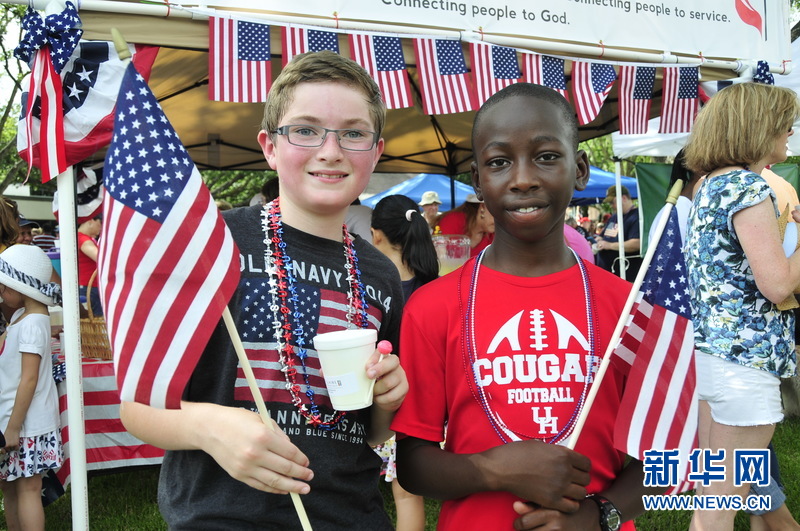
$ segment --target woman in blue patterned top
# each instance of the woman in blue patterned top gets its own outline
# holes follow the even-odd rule
[[[685,152],[688,169],[707,176],[696,193],[691,210],[685,249],[695,334],[699,411],[699,447],[724,451],[725,479],[700,488],[698,494],[746,496],[750,484],[734,486],[734,449],[767,448],[777,422],[783,419],[778,378],[795,375],[794,314],[776,308],[800,283],[800,252],[786,258],[781,243],[774,192],[759,174],[766,166],[785,160],[793,123],[800,115],[800,104],[794,91],[779,87],[749,83],[730,86],[714,96],[698,115]],[[733,529],[735,510],[717,511],[694,511],[691,529],[716,530]]]

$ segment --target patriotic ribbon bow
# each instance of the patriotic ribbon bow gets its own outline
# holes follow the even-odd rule
[[[81,22],[77,10],[72,2],[67,1],[64,10],[60,13],[43,18],[39,12],[29,6],[22,21],[22,27],[25,32],[23,39],[15,49],[14,54],[17,58],[31,64],[37,51],[47,45],[50,45],[50,54],[55,71],[59,74],[66,64],[82,35]]]
[[[756,71],[753,77],[753,82],[765,84],[774,85],[774,76],[769,71],[769,65],[767,61],[758,61]]]

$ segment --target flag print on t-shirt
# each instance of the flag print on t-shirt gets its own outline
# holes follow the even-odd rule
[[[265,278],[244,278],[239,285],[242,296],[242,315],[240,321],[240,333],[244,347],[265,402],[276,402],[291,403],[291,397],[276,348],[273,325],[273,315],[279,313],[278,307],[274,306],[269,291],[269,280]],[[315,394],[315,401],[319,406],[331,407],[324,380],[320,375],[319,360],[313,346],[313,339],[316,334],[352,328],[347,322],[348,299],[346,293],[324,289],[303,283],[297,283],[295,288],[299,301],[298,310],[308,355],[305,362],[310,384]],[[252,397],[241,366],[238,366],[234,395],[235,400],[252,402]],[[305,395],[306,387],[302,366],[295,353],[296,383],[301,386],[300,396],[307,402]],[[380,323],[380,312],[370,305],[367,311],[370,328],[378,328]],[[292,319],[292,333],[296,332],[296,322]],[[297,346],[296,340],[292,340],[291,344]]]

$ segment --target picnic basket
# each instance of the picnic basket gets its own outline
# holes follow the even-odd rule
[[[89,316],[80,320],[81,349],[83,357],[99,358],[108,360],[113,359],[113,353],[109,341],[106,326],[105,318],[102,316],[95,316],[92,308],[90,295],[92,286],[97,274],[95,270],[90,279],[87,288],[87,307]]]

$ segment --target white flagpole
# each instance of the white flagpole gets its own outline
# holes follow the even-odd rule
[[[82,359],[79,318],[79,297],[77,263],[76,186],[73,167],[69,167],[66,171],[57,176],[57,186],[59,202],[60,248],[61,253],[63,309],[63,339],[62,349],[65,359],[67,396],[67,417],[69,436],[68,446],[70,468],[72,520],[72,530],[89,529],[88,506],[88,494],[82,375]]]
[[[655,229],[653,236],[653,242],[649,245],[641,267],[624,306],[615,329],[609,342],[588,394],[584,405],[578,417],[572,434],[566,446],[570,449],[574,449],[609,365],[612,355],[618,344],[629,319],[631,311],[651,262],[671,212],[675,205],[685,182],[680,180],[673,185],[666,201],[666,208]]]
[[[615,159],[615,184],[616,192],[615,199],[617,222],[617,240],[618,244],[619,276],[626,281],[626,273],[627,269],[626,265],[624,243],[625,240],[623,219],[624,215],[622,208],[621,185],[621,160]]]

